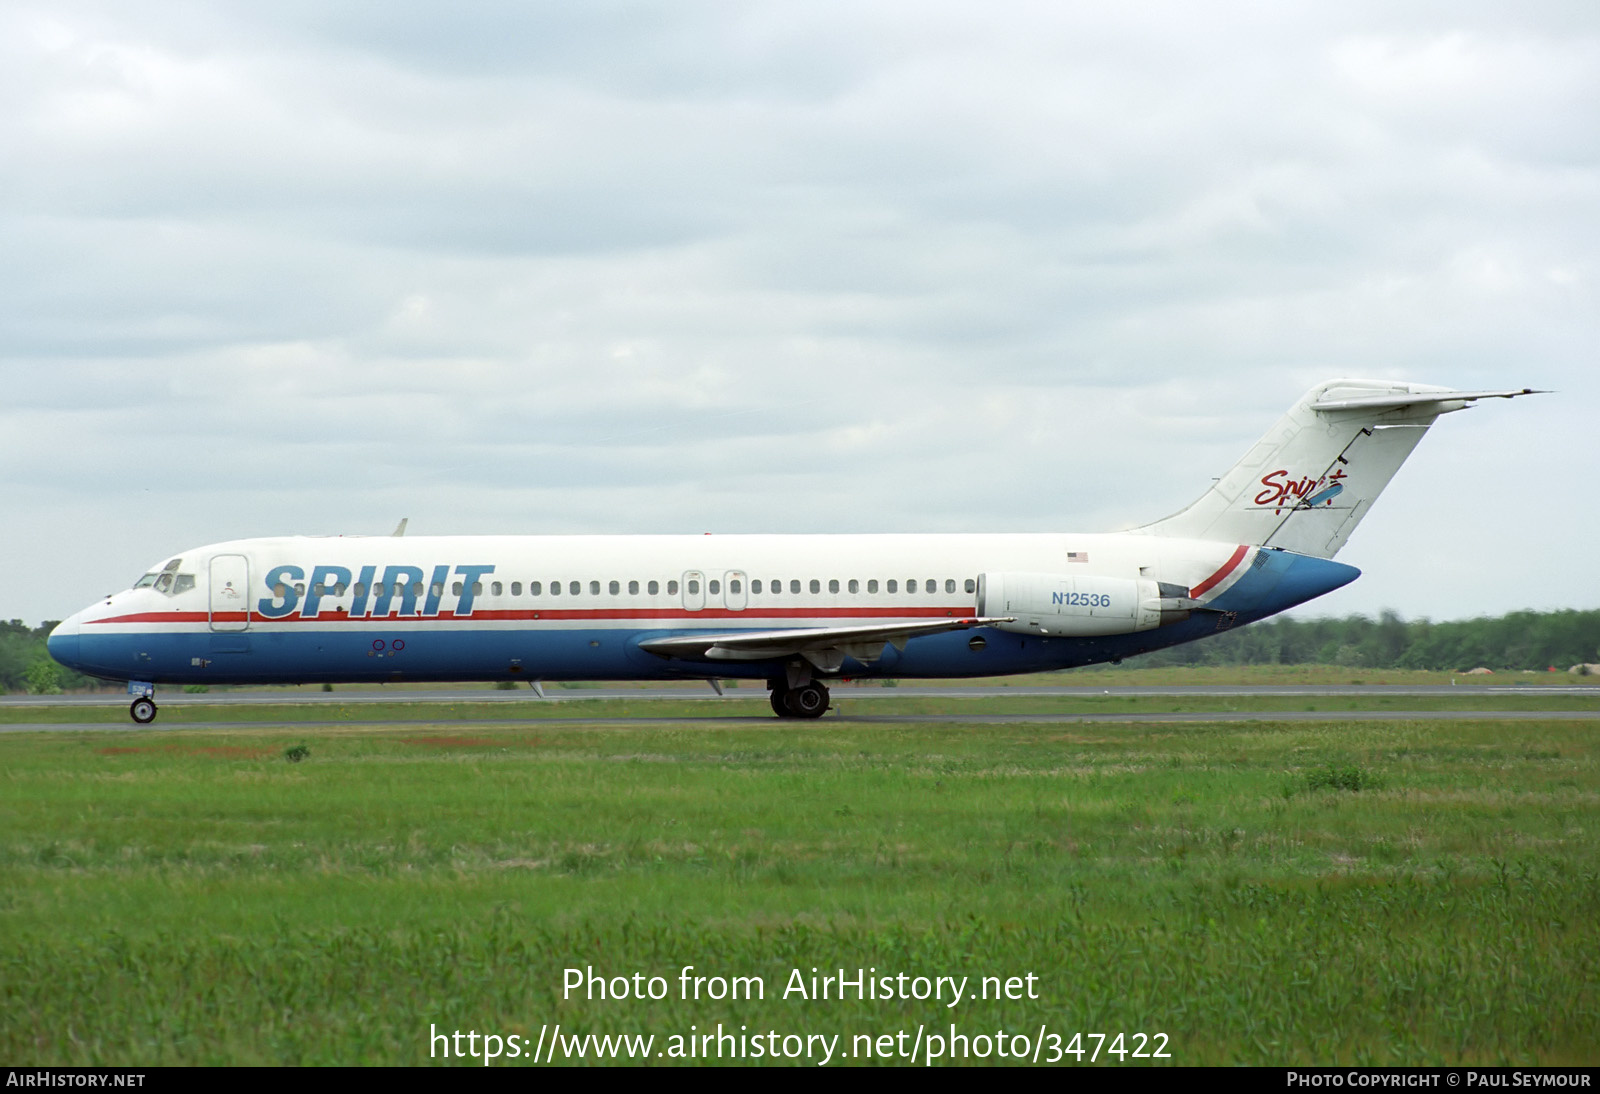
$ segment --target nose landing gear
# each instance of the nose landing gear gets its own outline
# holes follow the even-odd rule
[[[155,688],[153,683],[144,681],[128,681],[128,692],[135,696],[129,708],[130,715],[133,721],[142,725],[153,721],[157,713],[157,707],[153,697]]]

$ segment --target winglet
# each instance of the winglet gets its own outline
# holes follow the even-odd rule
[[[392,534],[392,537],[403,537],[408,523],[408,518],[402,518]]]

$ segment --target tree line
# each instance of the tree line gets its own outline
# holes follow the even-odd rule
[[[46,646],[46,639],[58,621],[48,621],[32,628],[22,621],[14,619],[0,624],[0,692],[29,692],[47,694],[62,690],[95,686],[100,682],[65,668],[50,658]]]
[[[1407,621],[1386,610],[1375,620],[1362,616],[1302,620],[1280,617],[1224,632],[1207,639],[1145,654],[1127,663],[1136,666],[1313,664],[1368,668],[1396,668],[1462,672],[1481,666],[1495,671],[1565,669],[1575,664],[1600,663],[1600,610],[1514,613],[1498,617],[1434,623],[1426,619]],[[98,682],[59,665],[49,657],[45,642],[56,622],[48,621],[34,627],[13,619],[0,625],[0,692],[41,691],[95,687]]]
[[[1149,653],[1127,663],[1145,666],[1307,664],[1465,672],[1478,666],[1497,671],[1567,669],[1576,664],[1600,663],[1600,610],[1520,611],[1498,617],[1439,622],[1422,619],[1407,621],[1387,610],[1375,620],[1361,615],[1303,620],[1281,616],[1225,632],[1204,640]]]

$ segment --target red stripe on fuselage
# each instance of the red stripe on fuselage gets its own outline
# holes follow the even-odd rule
[[[210,618],[206,612],[145,612],[115,617],[82,620],[82,625],[145,623],[206,623]],[[243,620],[243,613],[228,613],[236,621]]]
[[[1190,599],[1198,599],[1205,593],[1225,579],[1239,564],[1250,549],[1244,545],[1239,545],[1225,564],[1200,584],[1191,589],[1189,595]]]
[[[970,604],[952,608],[940,607],[899,608],[891,607],[818,608],[749,608],[739,612],[724,608],[708,608],[696,611],[680,608],[644,609],[555,609],[527,610],[477,610],[466,616],[442,614],[433,616],[350,616],[346,610],[332,610],[313,616],[294,615],[271,619],[253,611],[249,616],[250,623],[380,623],[581,620],[668,620],[689,621],[711,619],[886,619],[967,618],[973,609]],[[213,618],[204,612],[149,612],[82,621],[86,624],[204,623]],[[245,612],[216,613],[216,622],[244,622]]]

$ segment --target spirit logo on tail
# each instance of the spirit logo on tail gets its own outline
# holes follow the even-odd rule
[[[1292,480],[1287,469],[1280,469],[1263,476],[1260,481],[1265,488],[1253,498],[1256,505],[1281,510],[1286,504],[1298,507],[1307,507],[1319,504],[1332,504],[1332,499],[1344,490],[1343,481],[1348,476],[1341,467],[1331,473],[1315,479],[1305,476]]]

